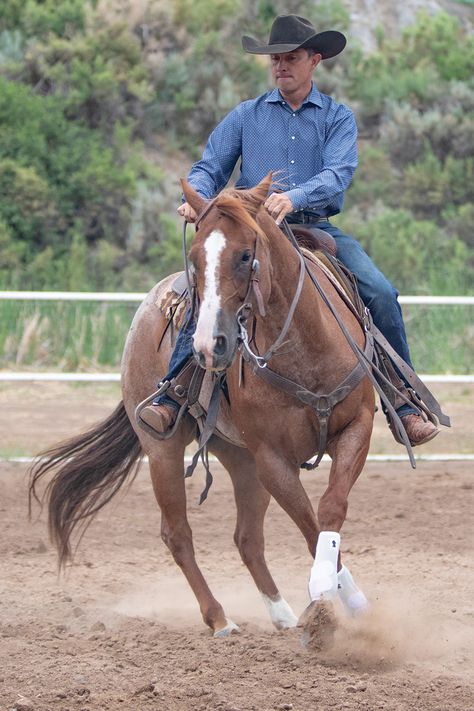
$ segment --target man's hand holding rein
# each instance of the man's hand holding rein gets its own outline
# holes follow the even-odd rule
[[[274,219],[279,226],[286,216],[286,215],[294,211],[294,207],[290,199],[285,193],[271,193],[264,204],[265,207],[269,213]]]
[[[184,217],[185,221],[189,223],[193,223],[197,220],[197,215],[194,209],[186,202],[177,208],[177,211],[180,216]]]

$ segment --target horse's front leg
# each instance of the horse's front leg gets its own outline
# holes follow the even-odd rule
[[[263,485],[290,517],[301,531],[307,543],[310,552],[313,557],[319,532],[319,528],[314,510],[299,477],[299,466],[295,463],[290,461],[271,444],[262,443],[258,448],[255,455],[258,477]]]
[[[267,566],[264,554],[264,519],[270,500],[270,494],[257,479],[255,460],[248,450],[236,447],[214,437],[210,447],[229,473],[232,480],[237,511],[237,517],[234,538],[235,543],[239,550],[242,560],[247,567],[261,595],[270,615],[272,622],[277,629],[284,629],[296,626],[298,619],[289,605],[280,593]]]
[[[226,636],[238,628],[233,622],[226,617],[222,607],[212,594],[196,562],[191,530],[186,514],[186,495],[183,466],[184,454],[184,446],[182,442],[169,441],[155,444],[153,451],[149,450],[150,470],[154,491],[162,515],[161,531],[162,539],[170,550],[176,563],[182,570],[198,601],[204,622],[210,627],[215,636]]]
[[[318,508],[318,519],[321,530],[316,546],[315,559],[311,572],[309,585],[310,599],[315,600],[332,600],[338,595],[347,611],[354,615],[366,610],[368,606],[367,599],[357,587],[348,569],[341,565],[340,552],[340,531],[345,520],[348,506],[348,495],[363,468],[369,448],[372,425],[372,416],[363,412],[358,419],[345,428],[331,443],[330,450],[332,461],[327,488],[320,500]]]
[[[260,447],[256,455],[259,477],[264,485],[282,507],[294,521],[305,537],[310,553],[314,557],[320,532],[314,511],[310,501],[300,481],[298,464],[288,462],[282,454],[278,455],[273,447],[269,447],[265,445]],[[335,627],[334,616],[331,605],[327,605],[326,600],[318,598],[318,601],[308,607],[300,618],[299,623],[304,629],[303,639],[309,644],[320,650],[327,646],[331,642]],[[337,565],[337,555],[334,563]]]

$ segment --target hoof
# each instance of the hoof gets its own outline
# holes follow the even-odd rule
[[[218,630],[214,631],[213,636],[215,638],[224,638],[229,636],[233,633],[240,633],[240,628],[233,622],[229,620],[226,626]]]
[[[273,624],[276,629],[280,631],[290,629],[296,628],[298,625],[298,619],[295,615],[293,620],[279,620],[273,621]]]
[[[298,626],[302,628],[303,632],[302,637],[302,644],[307,648],[319,652],[328,650],[332,646],[337,625],[332,603],[327,601],[313,601],[305,610],[302,614],[298,622]]]
[[[269,612],[272,623],[277,630],[283,630],[296,627],[298,623],[298,619],[289,605],[284,598],[279,595],[273,599],[262,593],[262,597]]]

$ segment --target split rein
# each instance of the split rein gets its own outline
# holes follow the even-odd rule
[[[346,397],[361,381],[364,377],[368,377],[392,418],[397,433],[407,450],[412,468],[416,466],[410,443],[402,423],[386,394],[373,374],[374,368],[387,386],[395,389],[390,382],[373,363],[374,349],[374,335],[378,343],[381,335],[373,324],[369,311],[365,307],[364,316],[360,316],[348,298],[344,300],[358,320],[365,335],[365,349],[360,348],[352,337],[338,312],[308,266],[289,224],[284,220],[282,224],[282,230],[294,248],[299,258],[299,277],[297,287],[283,327],[277,339],[263,356],[256,355],[251,348],[247,328],[247,321],[254,308],[249,300],[253,291],[261,317],[265,315],[263,300],[259,286],[259,275],[260,265],[256,255],[257,241],[254,250],[252,266],[244,302],[236,314],[239,330],[239,343],[243,359],[252,365],[255,373],[269,384],[288,394],[314,410],[319,422],[320,434],[318,452],[314,463],[303,463],[302,468],[312,469],[318,466],[326,449],[329,419],[334,407]],[[307,275],[323,301],[329,309],[357,359],[357,364],[345,379],[331,392],[312,392],[290,379],[280,375],[267,367],[269,361],[284,342],[289,329],[302,292],[305,275]],[[183,228],[183,254],[188,290],[192,305],[190,318],[194,315],[196,304],[196,290],[190,278],[186,244],[186,221]],[[217,198],[213,198],[196,219],[196,228],[213,207]],[[216,392],[223,377],[221,374],[216,381],[214,391],[217,397]],[[211,431],[211,423],[209,420],[205,440],[209,439]],[[408,380],[413,375],[418,383],[424,387],[415,374],[407,373]],[[394,353],[397,364],[401,360]]]
[[[410,443],[402,423],[387,394],[387,389],[397,392],[396,388],[374,362],[374,354],[378,358],[375,343],[390,358],[413,388],[413,393],[421,396],[418,401],[426,403],[442,424],[449,426],[449,418],[442,412],[438,402],[409,366],[400,358],[373,323],[368,308],[361,314],[342,289],[338,290],[341,297],[358,321],[365,335],[365,345],[363,349],[359,346],[349,332],[341,317],[308,265],[293,233],[287,223],[283,221],[282,230],[294,248],[299,257],[299,274],[298,283],[285,322],[277,339],[261,357],[252,350],[247,329],[247,322],[254,309],[250,299],[254,296],[260,316],[265,318],[265,307],[259,284],[260,265],[257,256],[258,234],[255,244],[252,263],[245,298],[235,314],[239,331],[237,342],[242,359],[252,365],[254,373],[271,386],[276,388],[313,410],[319,421],[319,441],[317,455],[313,463],[304,462],[300,468],[313,469],[318,466],[326,449],[329,431],[329,419],[335,406],[344,400],[366,376],[379,395],[397,433],[407,450],[412,467],[416,466]],[[322,391],[312,392],[294,381],[279,374],[268,367],[268,363],[285,341],[301,295],[306,274],[333,316],[357,359],[357,364],[341,383],[329,393]],[[218,373],[215,378],[205,420],[195,415],[200,429],[198,448],[185,473],[185,478],[191,476],[200,457],[206,471],[206,484],[200,498],[200,504],[205,500],[213,480],[208,461],[208,444],[216,428],[219,410],[219,402],[226,374],[225,370]],[[187,252],[186,235],[187,221],[183,227],[183,260],[190,306],[187,323],[192,322],[198,306],[198,298],[194,274],[191,278]],[[181,405],[175,424],[169,432],[159,435],[145,423],[140,424],[156,439],[169,439],[175,432],[187,406],[186,402]],[[137,406],[136,416],[139,420],[141,410],[169,387],[171,381],[163,381],[158,390]],[[198,366],[190,384],[194,394],[193,404],[197,402],[204,370]],[[196,220],[196,229],[215,204],[216,198],[209,202]],[[403,395],[400,396],[421,414],[421,410]]]
[[[355,343],[332,304],[309,269],[295,237],[286,222],[283,222],[285,234],[295,249],[299,259],[299,275],[297,287],[284,324],[278,337],[263,356],[256,355],[251,348],[247,328],[247,321],[253,309],[249,299],[253,291],[261,316],[265,315],[264,307],[258,279],[260,266],[256,255],[257,245],[256,241],[246,295],[236,314],[239,330],[239,342],[242,358],[253,366],[254,372],[267,383],[313,409],[319,421],[319,443],[317,455],[314,463],[304,462],[301,467],[312,470],[318,466],[326,449],[329,429],[329,419],[334,407],[340,402],[360,383],[364,376],[371,375],[370,369],[364,361],[371,362],[374,350],[374,340],[367,324],[363,324],[365,333],[365,347],[363,352]],[[279,374],[267,367],[269,361],[285,341],[301,295],[306,274],[308,274],[311,280],[330,309],[358,358],[358,363],[341,383],[329,393],[323,391],[313,392],[296,382]],[[216,407],[209,407],[208,416],[199,443],[199,447],[185,476],[190,475],[195,468],[198,458],[205,450],[217,419],[217,407],[220,385],[224,375],[220,374],[215,381],[211,401]],[[192,288],[186,249],[186,222],[183,231],[183,252],[189,292],[192,304],[191,313],[195,312],[196,290]],[[213,199],[195,221],[197,226],[215,203]],[[206,487],[201,500],[206,496],[212,478],[207,467],[208,473]]]

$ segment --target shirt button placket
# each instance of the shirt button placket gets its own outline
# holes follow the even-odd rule
[[[290,161],[290,166],[294,166],[295,162],[295,147],[294,149],[295,144],[291,142],[296,140],[296,136],[294,132],[295,128],[294,127],[294,122],[290,121],[290,157],[289,155]],[[294,167],[292,171],[290,168],[289,172],[290,176],[294,179]],[[297,185],[294,181],[291,184],[293,188]],[[292,118],[296,117],[296,113],[292,112]]]

